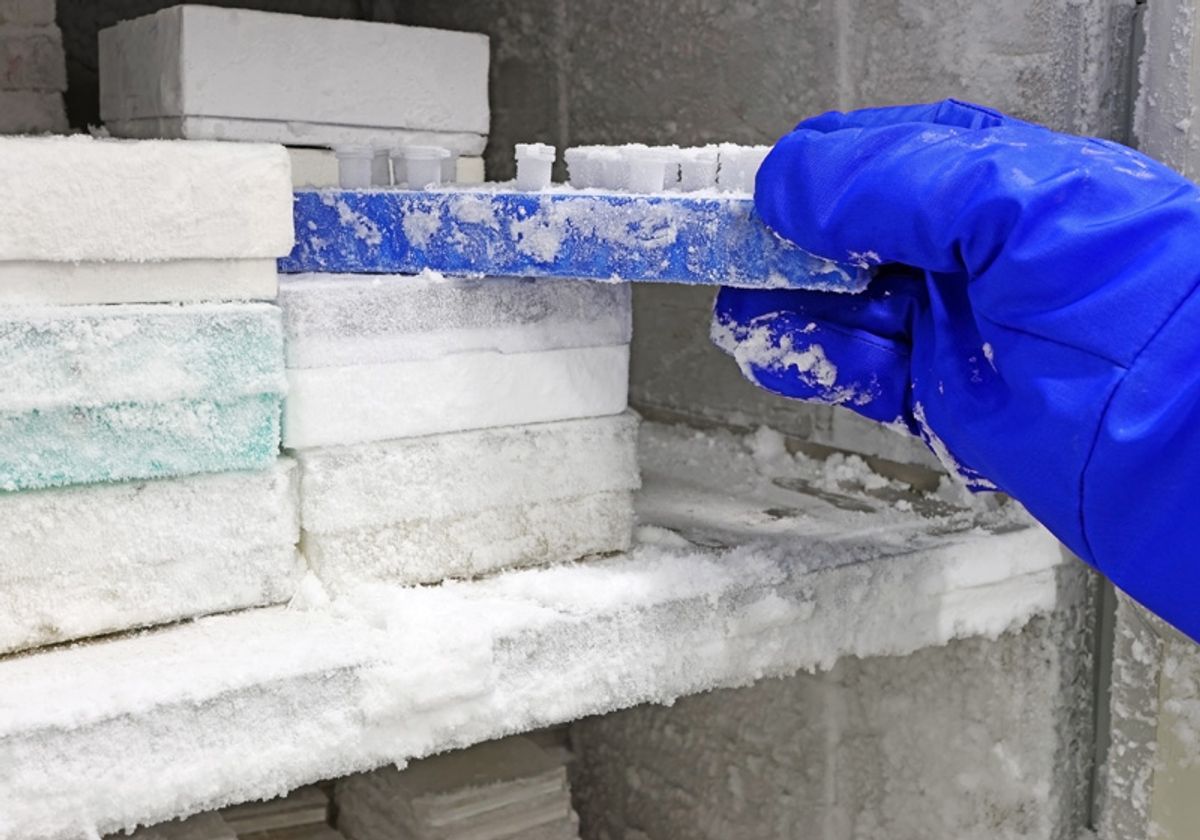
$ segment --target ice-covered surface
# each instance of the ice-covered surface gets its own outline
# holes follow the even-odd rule
[[[325,584],[339,594],[366,582],[433,583],[452,577],[472,577],[505,568],[551,564],[628,549],[633,529],[632,491],[639,486],[636,452],[637,421],[633,415],[623,415],[436,435],[353,446],[299,451],[304,555]]]
[[[352,446],[311,449],[297,453],[302,475],[302,524],[309,532],[326,533],[344,529],[386,525],[405,520],[462,516],[502,505],[573,498],[593,493],[636,489],[639,483],[636,456],[637,419],[632,413],[617,416],[479,430]]]
[[[762,676],[831,665],[845,655],[904,654],[962,636],[994,636],[1056,609],[1063,595],[1058,544],[1015,510],[969,511],[944,507],[925,497],[888,499],[901,490],[850,461],[819,464],[793,459],[768,432],[751,441],[648,425],[641,438],[646,484],[641,496],[642,539],[629,555],[585,564],[512,572],[477,581],[407,589],[376,585],[330,603],[310,584],[291,609],[265,608],[100,643],[0,660],[0,838],[67,838],[274,795],[299,785],[645,701],[664,701],[715,686],[744,685]]]
[[[7,493],[0,493],[0,653],[227,610],[285,602],[293,595],[302,567],[295,547],[300,534],[294,463],[283,458],[267,470]]]
[[[1081,830],[1088,820],[1093,723],[1091,606],[1082,564],[1059,571],[1078,582],[1076,598],[1066,595],[1054,613],[995,639],[960,639],[904,657],[845,658],[827,673],[807,674],[686,698],[670,707],[642,706],[572,725],[572,783],[589,840],[636,837],[651,840],[777,840],[787,838],[849,840],[1097,840]],[[1106,840],[1144,840],[1146,833],[1105,835]]]
[[[631,297],[628,285],[545,279],[491,278],[479,279],[447,278],[430,271],[417,276],[373,275],[281,275],[279,299],[284,316],[288,368],[360,365],[433,358],[458,353],[488,350],[507,353],[629,344],[631,333]]]
[[[339,827],[350,840],[390,840],[398,836],[411,840],[444,840],[451,837],[466,840],[578,840],[578,822],[572,808],[566,769],[531,739],[515,736],[422,760],[402,770],[387,768],[339,780],[335,792]]]
[[[365,365],[292,369],[287,371],[289,386],[283,430],[283,445],[292,449],[351,444],[466,430],[619,414],[627,408],[629,347],[625,344],[605,347],[588,347],[521,353],[478,351],[429,359]]]
[[[489,125],[488,92],[489,39],[477,33],[190,5],[172,7],[104,30],[99,35],[100,101],[102,119],[117,126],[128,120],[164,118],[219,118],[210,122],[225,123],[224,139],[258,139],[261,135],[240,133],[239,127],[254,129],[266,125],[295,132],[290,139],[297,145],[332,145],[328,130],[354,126],[383,141],[389,129],[474,135],[474,154],[481,152]]]
[[[279,263],[281,272],[416,274],[427,268],[453,275],[547,277],[761,287],[817,288],[851,292],[863,289],[869,278],[865,271],[813,256],[775,236],[756,218],[750,198],[668,192],[652,195],[606,193],[560,187],[537,194],[478,188],[437,190],[297,191],[295,211],[296,248]]]
[[[281,322],[278,308],[268,304],[197,304],[188,306],[140,305],[11,308],[0,311],[0,356],[5,359],[5,375],[0,387],[0,491],[79,483],[268,467],[278,449],[280,404],[285,387]]]
[[[349,528],[325,533],[304,532],[301,549],[313,570],[334,594],[344,594],[365,583],[382,582],[404,585],[435,583],[454,578],[472,578],[510,568],[544,566],[624,551],[630,547],[634,520],[633,500],[630,491],[611,491],[570,498],[499,505],[469,514],[396,520],[386,525]]]
[[[43,262],[21,261],[0,262],[0,305],[59,305],[214,301],[227,300],[274,300],[277,293],[276,261],[270,258],[213,260],[203,259],[160,262]]]
[[[236,143],[107,140],[80,136],[0,138],[0,182],[5,186],[5,199],[0,209],[0,261],[109,261],[134,262],[163,260],[272,258],[287,254],[293,243],[291,182],[287,154],[281,147]]]

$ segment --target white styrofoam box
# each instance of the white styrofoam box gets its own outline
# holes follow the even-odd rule
[[[296,467],[288,458],[261,472],[237,472],[150,481],[102,484],[0,494],[0,653],[223,611],[283,602],[292,596],[302,565],[295,547],[299,537]]]
[[[319,578],[339,592],[364,582],[381,581],[408,584],[436,582],[451,577],[472,577],[506,568],[548,564],[628,549],[633,523],[631,492],[640,485],[636,454],[637,417],[628,413],[618,416],[470,431],[350,446],[300,451],[303,549]]]
[[[56,17],[56,5],[55,0],[0,0],[0,26],[13,24],[18,25],[45,25],[54,24]]]
[[[0,134],[39,134],[49,132],[65,132],[68,127],[62,94],[54,92],[20,91],[0,91]]]
[[[150,139],[154,138],[251,142],[281,144],[292,146],[336,147],[342,145],[364,145],[383,148],[394,148],[404,146],[440,146],[464,156],[480,156],[488,142],[486,136],[467,132],[437,132],[317,123],[294,120],[287,121],[218,117],[185,116],[105,120],[105,128],[115,137]]]
[[[278,301],[283,312],[289,368],[313,368],[375,364],[429,359],[483,350],[514,353],[627,344],[631,336],[631,294],[629,284],[606,284],[560,279],[483,278],[448,278],[432,271],[416,276],[321,274],[281,275]]]
[[[54,25],[32,26],[0,25],[0,89],[61,92],[67,88],[65,57],[60,30]]]
[[[320,126],[356,127],[361,140],[381,130],[473,135],[478,149],[458,148],[463,153],[480,154],[488,127],[488,41],[485,35],[388,24],[187,5],[174,7],[103,30],[99,35],[100,53],[101,117],[115,130],[137,120],[161,121],[157,128],[173,128],[185,137],[208,136],[187,120],[216,120],[207,127],[223,130],[225,139],[262,139],[262,134],[239,132],[240,127],[264,129],[264,123],[296,123],[300,136],[288,141],[301,145],[326,145],[347,140],[324,135]]]
[[[451,579],[471,579],[506,569],[546,566],[626,551],[630,548],[634,517],[632,493],[627,491],[594,494],[570,499],[498,506],[475,513],[436,519],[417,518],[377,527],[371,526],[326,533],[303,533],[301,547],[308,564],[333,594],[342,595],[362,585],[383,582],[402,585],[432,584]]]
[[[226,300],[274,300],[277,294],[277,262],[269,259],[184,260],[163,262],[44,262],[24,261],[0,262],[0,305],[57,305],[221,301]]]
[[[4,359],[0,387],[0,489],[8,491],[103,481],[142,479],[244,469],[262,469],[274,462],[278,454],[281,403],[286,385],[280,315],[276,306],[262,303],[217,303],[213,304],[62,306],[0,308],[0,358]]]
[[[433,359],[374,364],[289,370],[283,429],[283,445],[291,449],[360,443],[468,430],[618,414],[627,408],[629,353],[628,344],[507,354],[493,351],[468,352]]]
[[[195,142],[107,140],[83,136],[0,138],[0,183],[4,184],[5,200],[0,207],[0,261],[142,261],[204,259],[275,258],[287,254],[293,245],[292,188],[287,154],[280,146]]]
[[[508,504],[575,498],[595,493],[636,489],[639,483],[636,453],[637,417],[630,412],[616,416],[478,430],[352,446],[310,449],[296,453],[301,467],[301,522],[309,533],[325,533],[425,518],[436,519],[461,516]]]

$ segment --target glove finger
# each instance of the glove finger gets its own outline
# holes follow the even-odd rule
[[[852,128],[871,128],[908,123],[925,123],[970,129],[989,128],[1004,124],[1026,124],[1021,121],[984,106],[952,99],[946,99],[939,102],[860,109],[847,112],[830,111],[802,121],[795,128],[826,133]]]
[[[909,330],[915,306],[914,285],[904,277],[905,294],[897,292],[901,285],[889,280],[874,284],[868,292],[854,297],[832,293],[721,289],[715,304],[712,337],[717,346],[734,357],[745,376],[759,386],[786,397],[848,407],[864,417],[883,422],[902,422],[911,429],[917,428],[911,414]]]

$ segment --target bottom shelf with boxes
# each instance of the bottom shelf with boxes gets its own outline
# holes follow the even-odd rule
[[[333,598],[310,576],[289,605],[256,609],[0,659],[0,838],[62,838],[116,831],[280,794],[294,788],[647,702],[665,702],[716,687],[747,685],[763,677],[832,666],[840,657],[906,654],[962,637],[999,635],[1052,612],[1086,582],[1081,565],[1064,565],[1057,542],[1016,507],[967,507],[907,489],[840,455],[821,463],[789,453],[782,438],[765,431],[749,437],[647,423],[638,435],[643,484],[635,500],[641,524],[630,551],[612,557],[414,588],[379,582]]]

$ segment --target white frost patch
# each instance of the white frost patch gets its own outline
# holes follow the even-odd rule
[[[574,235],[586,240],[594,240],[643,254],[666,250],[678,240],[680,215],[689,211],[667,202],[632,201],[618,205],[596,202],[589,205],[585,213],[579,204],[546,200],[542,201],[537,212],[526,218],[512,221],[511,228],[519,252],[529,255],[542,262],[550,262],[557,258],[564,243]]]
[[[419,210],[412,210],[405,213],[402,225],[406,237],[412,245],[421,248],[427,247],[433,236],[439,229],[441,225],[440,213],[437,209],[425,211]]]
[[[712,339],[717,346],[732,355],[747,378],[755,379],[754,367],[785,369],[794,368],[807,382],[831,389],[837,381],[837,367],[827,358],[822,345],[810,344],[801,350],[796,348],[790,335],[782,335],[777,343],[772,340],[771,332],[767,326],[755,326],[745,329],[737,329],[727,324],[714,322],[712,329]]]
[[[378,226],[367,217],[352,210],[344,200],[338,200],[335,205],[339,217],[339,221],[342,225],[352,227],[357,237],[372,246],[379,245],[382,241],[382,235]]]
[[[499,220],[496,215],[494,203],[485,196],[466,194],[455,197],[450,203],[450,213],[455,220],[468,224],[482,224],[493,230],[499,230]]]
[[[848,254],[848,263],[862,269],[867,269],[873,266],[880,264],[882,261],[878,253],[872,250],[857,252],[851,250]]]

